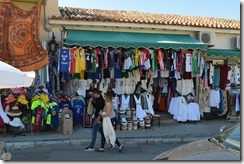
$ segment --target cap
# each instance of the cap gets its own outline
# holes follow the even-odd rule
[[[28,104],[28,100],[27,102],[26,97],[24,94],[20,94],[18,97],[17,101],[22,104]]]
[[[16,99],[13,94],[9,94],[7,98],[7,102],[6,103],[8,104],[12,102],[16,101]]]

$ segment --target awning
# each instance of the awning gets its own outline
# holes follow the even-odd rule
[[[237,58],[240,58],[240,50],[236,50],[224,49],[208,49],[207,51],[208,55],[206,56],[213,56],[224,57],[235,58],[233,57]]]
[[[117,48],[121,47],[126,48],[152,48],[159,49],[157,48],[171,49],[169,48],[176,49],[180,49],[207,50],[207,45],[194,38],[189,35],[181,34],[164,34],[146,33],[124,32],[103,31],[99,31],[81,30],[67,29],[68,33],[65,44],[66,46],[71,45],[69,46],[75,45],[96,47],[100,46],[105,48],[108,47],[112,47]]]

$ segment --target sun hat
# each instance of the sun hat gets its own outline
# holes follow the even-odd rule
[[[20,118],[16,117],[11,121],[10,122],[9,124],[14,127],[19,127],[24,128],[24,124],[21,122]]]
[[[25,105],[26,104],[28,104],[28,100],[27,102],[26,97],[24,94],[20,94],[17,99],[17,103],[18,102]]]
[[[15,94],[26,94],[27,93],[25,89],[22,87],[18,88],[11,88],[10,90]]]
[[[7,101],[6,103],[8,104],[16,101],[16,99],[13,94],[9,94],[7,98],[6,97]]]
[[[5,112],[10,116],[15,117],[13,116],[18,116],[22,114],[22,112],[17,105],[14,105],[10,110],[10,106],[8,104],[5,109]]]
[[[120,114],[124,114],[126,111],[121,107],[120,106],[119,112]]]

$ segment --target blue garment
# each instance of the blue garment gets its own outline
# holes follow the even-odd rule
[[[75,124],[82,123],[83,119],[84,106],[85,106],[84,102],[82,100],[78,99],[72,99],[72,106],[73,116],[73,120]]]
[[[97,134],[98,130],[100,133],[100,134],[104,136],[105,135],[101,132],[103,131],[100,131],[100,130],[102,126],[102,124],[100,124],[96,121],[94,121],[92,128],[92,137],[90,145],[90,148],[94,148],[95,142],[96,142]]]
[[[66,107],[69,107],[67,108],[71,109],[71,102],[68,100],[63,101],[65,100],[61,100],[59,103],[59,107],[62,109]]]
[[[69,72],[70,62],[70,58],[69,49],[61,49],[59,52],[59,65],[60,67],[59,71],[62,72],[67,72],[65,73]]]
[[[55,105],[51,105],[48,109],[48,113],[51,114],[51,127],[54,128],[58,128],[59,124],[59,118],[60,108],[57,104]]]
[[[117,70],[115,66],[114,73],[114,79],[120,78],[124,78],[122,76],[122,68],[118,69]]]
[[[220,68],[218,67],[214,69],[213,83],[213,87],[219,87],[220,81]]]

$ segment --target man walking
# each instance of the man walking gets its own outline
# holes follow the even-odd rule
[[[101,94],[101,91],[96,88],[94,88],[93,93],[93,95],[91,99],[89,100],[91,101],[93,106],[95,110],[94,117],[95,120],[92,127],[92,136],[91,141],[89,146],[84,149],[86,151],[93,151],[97,136],[97,133],[101,127],[102,126],[101,121],[102,118],[101,117],[99,114],[100,111],[102,111],[105,105],[104,99],[103,98]],[[101,135],[103,135],[102,133]]]

